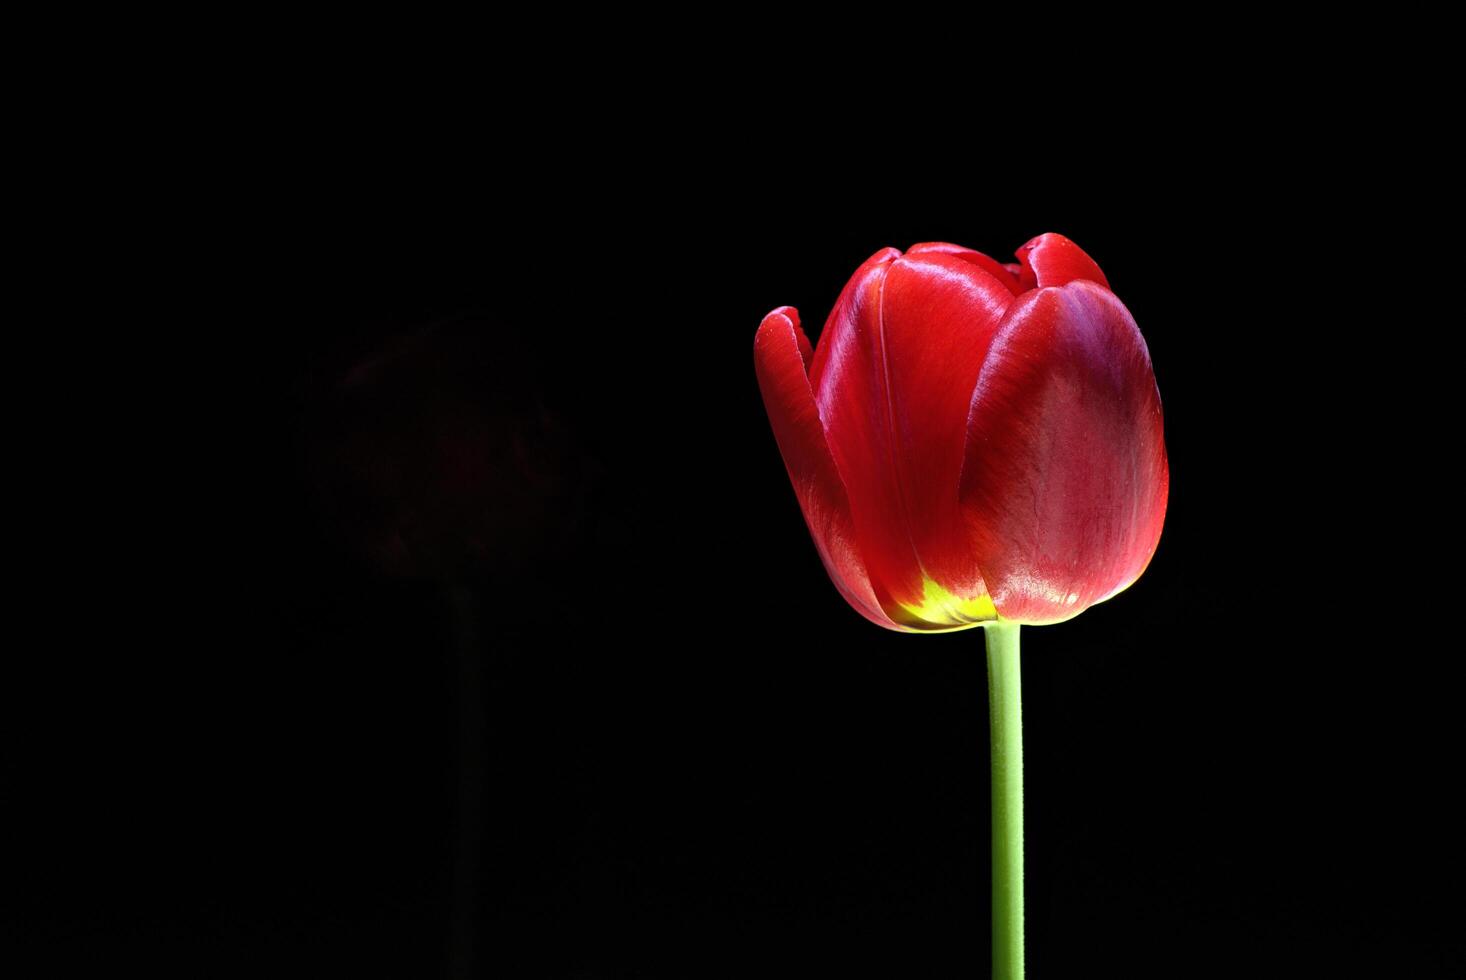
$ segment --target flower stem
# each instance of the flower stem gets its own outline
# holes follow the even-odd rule
[[[1024,973],[1023,839],[1023,793],[1019,625],[1005,623],[991,623],[985,626],[988,670],[991,742],[992,866],[992,934],[993,980],[1022,980]]]
[[[453,652],[458,672],[457,698],[458,703],[459,766],[457,829],[452,870],[452,895],[449,943],[449,974],[452,980],[466,980],[477,975],[478,892],[480,876],[483,718],[478,639],[478,599],[471,587],[455,583],[449,590]]]

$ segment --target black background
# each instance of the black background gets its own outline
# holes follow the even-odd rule
[[[164,452],[198,465],[185,489],[152,496],[186,531],[143,603],[118,607],[32,743],[8,936],[68,967],[132,959],[201,975],[447,976],[459,748],[454,608],[443,575],[384,570],[351,537],[326,452],[343,377],[365,360],[456,336],[518,400],[551,412],[578,508],[561,545],[478,562],[453,580],[474,606],[482,682],[483,850],[476,954],[485,977],[985,976],[988,960],[987,722],[982,633],[910,636],[878,630],[845,606],[820,567],[776,448],[753,375],[753,330],[773,306],[797,305],[812,341],[846,278],[877,248],[946,239],[1005,259],[1033,234],[1061,231],[1094,256],[1146,335],[1164,404],[1173,484],[1164,536],[1147,574],[1129,590],[1066,624],[1023,630],[1029,976],[1440,976],[1459,953],[1461,851],[1449,801],[1458,743],[1450,705],[1398,598],[1406,570],[1377,535],[1385,502],[1356,488],[1377,477],[1379,361],[1339,337],[1357,328],[1350,290],[1383,274],[1308,171],[1232,157],[1207,141],[1178,142],[1140,162],[1095,144],[1051,160],[979,165],[935,156],[860,166],[836,181],[820,162],[841,148],[772,141],[729,159],[718,144],[630,158],[604,147],[523,162],[498,151],[439,164],[422,146],[402,169],[352,160],[284,167],[214,214],[232,243],[218,254],[227,282],[194,332],[167,339],[192,391],[234,381],[216,425],[172,407]],[[129,557],[93,587],[124,586]],[[463,385],[465,412],[494,401]]]

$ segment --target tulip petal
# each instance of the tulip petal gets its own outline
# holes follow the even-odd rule
[[[937,253],[950,255],[975,265],[991,275],[1016,295],[1024,290],[1020,285],[1018,267],[1001,263],[978,251],[949,243],[941,242],[931,242],[914,245],[905,254]]]
[[[1019,298],[1004,318],[972,397],[960,494],[976,553],[997,610],[1004,619],[1033,624],[1063,621],[1124,589],[1142,574],[1158,543],[1167,500],[1168,464],[1164,445],[1161,405],[1146,345],[1128,311],[1109,290],[1090,281],[1076,279],[1061,287],[1040,288]]]
[[[886,615],[870,581],[856,541],[847,494],[827,444],[806,370],[811,348],[799,325],[797,310],[783,306],[767,315],[758,329],[754,344],[756,373],[775,437],[818,553],[832,581],[848,603],[869,620],[890,629],[903,629]]]
[[[874,316],[879,303],[881,286],[888,268],[901,254],[896,248],[884,248],[867,259],[856,271],[843,289],[824,326],[809,371],[809,379],[817,401],[823,401],[822,392],[838,384],[846,366],[852,359],[858,361],[862,355],[858,326],[866,316]]]
[[[1108,281],[1094,260],[1070,240],[1059,234],[1049,233],[1033,238],[1014,253],[1020,261],[1019,283],[1020,291],[1051,286],[1060,286],[1077,279],[1091,280],[1109,288]]]
[[[969,548],[957,498],[971,393],[1003,312],[1016,300],[1009,289],[977,264],[933,249],[899,258],[889,249],[868,261],[846,287],[816,351],[813,369],[817,402],[829,445],[846,486],[861,549],[872,577],[899,606],[886,612],[921,628],[954,628],[993,617],[983,578]]]

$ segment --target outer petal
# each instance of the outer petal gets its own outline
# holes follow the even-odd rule
[[[973,395],[967,435],[967,455],[961,479],[961,501],[989,589],[1001,617],[1024,623],[1049,623],[1067,619],[1124,589],[1142,573],[1158,544],[1167,500],[1168,474],[1160,402],[1146,345],[1128,311],[1107,288],[1078,279],[1060,287],[1040,288],[1019,298],[1004,319]]]
[[[1000,318],[1014,299],[1010,290],[977,265],[962,258],[933,250],[898,258],[891,251],[880,253],[858,271],[837,305],[816,352],[813,369],[819,411],[835,462],[845,481],[860,546],[873,580],[895,601],[887,613],[921,628],[953,628],[995,618],[978,564],[973,560],[957,498],[970,396]]]
[[[1019,275],[1020,292],[1035,288],[1063,285],[1077,279],[1088,279],[1108,288],[1109,283],[1096,263],[1073,242],[1061,235],[1048,233],[1030,240],[1015,253],[1021,264]]]
[[[755,368],[769,418],[794,489],[822,562],[838,590],[853,607],[873,623],[892,629],[902,628],[885,615],[873,589],[856,543],[847,494],[827,445],[805,369],[810,347],[798,323],[797,310],[784,306],[766,315],[755,337]]]
[[[842,291],[823,328],[809,370],[809,379],[817,400],[824,401],[823,392],[836,386],[851,361],[859,361],[862,352],[858,349],[861,343],[857,326],[865,317],[874,316],[880,300],[880,291],[887,269],[901,254],[899,250],[887,247],[875,253],[858,268]]]

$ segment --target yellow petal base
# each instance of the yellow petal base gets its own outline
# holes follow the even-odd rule
[[[929,577],[923,577],[923,601],[918,605],[897,603],[905,615],[893,616],[901,624],[915,631],[928,632],[946,632],[972,628],[1001,620],[990,597],[986,594],[973,598],[962,598],[952,593]]]

